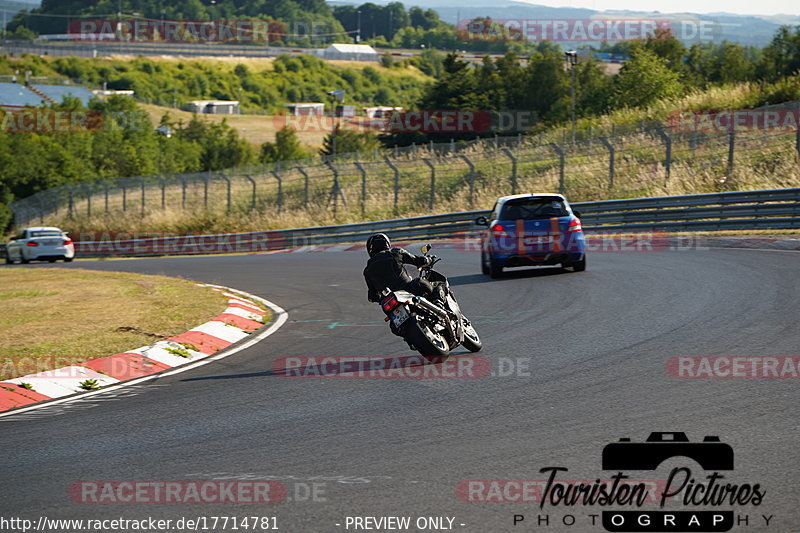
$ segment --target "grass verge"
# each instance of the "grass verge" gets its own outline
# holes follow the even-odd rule
[[[190,281],[161,276],[75,269],[37,268],[8,268],[0,272],[0,380],[84,362],[88,360],[137,348],[186,331],[218,315],[225,308],[226,298],[219,293],[196,285]]]

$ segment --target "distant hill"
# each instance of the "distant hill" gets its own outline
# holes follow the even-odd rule
[[[0,12],[6,12],[8,20],[16,13],[23,9],[27,10],[41,6],[40,5],[40,0],[0,0]]]
[[[665,19],[672,21],[703,22],[712,24],[714,41],[726,40],[742,44],[762,47],[770,42],[776,30],[782,25],[800,25],[800,16],[787,14],[783,15],[742,15],[731,13],[694,14],[690,13],[662,13],[655,11],[598,11],[584,8],[552,7],[510,0],[479,0],[468,3],[463,0],[425,0],[423,7],[434,9],[443,21],[454,25],[458,20],[470,19],[478,17],[489,17],[493,19],[563,19],[608,18],[616,16]],[[359,5],[364,2],[348,0],[339,0],[328,3]],[[374,3],[383,5],[389,2],[376,0]],[[417,4],[411,1],[406,3],[407,8]],[[754,4],[753,9],[758,10],[758,4]]]

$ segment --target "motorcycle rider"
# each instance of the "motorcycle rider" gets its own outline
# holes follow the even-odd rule
[[[402,248],[392,247],[389,238],[382,232],[369,237],[366,242],[366,248],[370,257],[364,270],[364,275],[368,290],[368,301],[378,303],[381,299],[381,292],[388,287],[391,291],[404,290],[421,297],[435,296],[441,301],[446,300],[441,282],[431,282],[421,278],[412,279],[404,267],[405,264],[421,267],[431,265],[437,256],[417,256]]]

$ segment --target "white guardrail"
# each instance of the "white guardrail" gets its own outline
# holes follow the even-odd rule
[[[587,232],[677,232],[800,228],[800,188],[732,192],[572,203],[573,208],[580,213],[583,229]],[[234,252],[259,252],[296,248],[302,246],[361,242],[373,233],[382,232],[397,240],[415,240],[433,238],[447,238],[480,231],[474,222],[477,217],[489,215],[489,211],[479,210],[408,218],[349,224],[256,232],[202,235],[167,236],[125,239],[107,239],[75,242],[78,257],[180,255]]]

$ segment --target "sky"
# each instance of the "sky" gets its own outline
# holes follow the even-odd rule
[[[695,13],[727,12],[731,13],[769,15],[781,14],[800,15],[800,2],[796,0],[760,0],[756,2],[749,0],[608,0],[520,0],[529,3],[557,7],[576,7],[594,9],[599,11],[610,10],[656,11],[664,13],[688,12]]]

